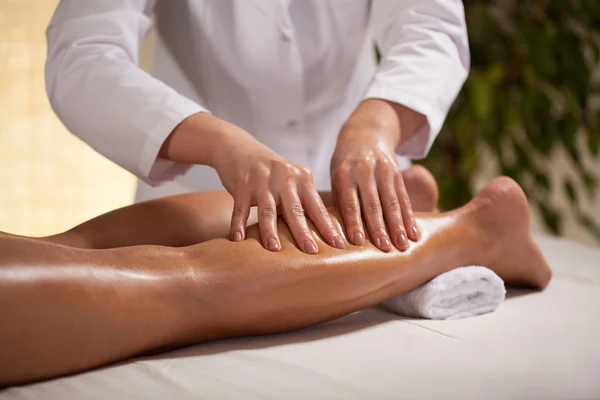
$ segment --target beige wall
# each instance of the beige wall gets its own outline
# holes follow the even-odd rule
[[[44,62],[46,53],[44,31],[58,0],[1,0],[0,5],[0,230],[23,235],[46,235],[67,229],[80,222],[110,210],[131,203],[134,191],[134,177],[99,155],[68,132],[53,113],[46,97],[44,86]]]
[[[102,157],[66,131],[51,109],[45,94],[43,76],[45,49],[44,30],[58,0],[1,0],[0,5],[0,230],[25,235],[46,235],[67,229],[78,223],[107,211],[129,204],[133,197],[135,181],[134,177]],[[598,245],[591,236],[579,227],[569,213],[565,222],[566,234],[569,238],[593,245]],[[553,177],[557,182],[566,174],[572,173],[565,156],[558,152],[552,165]],[[486,163],[476,178],[476,183],[479,187],[495,175],[494,163]],[[586,201],[583,208],[600,220],[600,193],[594,201]],[[148,39],[142,50],[142,64],[148,66],[151,55]],[[600,160],[587,156],[586,163],[600,176]],[[566,207],[565,199],[558,192],[552,197],[555,204]],[[534,214],[534,229],[543,230],[539,218]]]

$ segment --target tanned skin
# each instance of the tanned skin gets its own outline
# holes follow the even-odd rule
[[[226,192],[187,194],[138,204],[108,213],[61,234],[45,238],[29,238],[0,232],[0,386],[26,383],[83,371],[142,354],[222,338],[283,332],[319,324],[376,304],[417,287],[443,272],[465,265],[485,265],[492,269],[509,284],[544,289],[551,277],[551,271],[530,234],[528,203],[520,187],[508,178],[496,178],[467,205],[450,212],[416,212],[421,237],[404,251],[381,252],[368,239],[366,246],[354,246],[349,243],[338,208],[329,207],[328,211],[346,245],[346,251],[331,247],[310,227],[320,251],[313,255],[299,251],[284,221],[277,222],[282,244],[279,252],[266,251],[262,246],[257,225],[249,225],[245,242],[228,241],[232,201]],[[437,197],[435,182],[423,168],[411,170],[413,207],[434,209]],[[324,203],[329,204],[329,195],[323,194]]]

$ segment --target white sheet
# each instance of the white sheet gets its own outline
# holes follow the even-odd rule
[[[153,357],[135,360],[95,371],[0,392],[0,399],[231,399],[377,399],[417,398],[424,399],[600,399],[600,251],[558,239],[543,237],[538,240],[554,271],[554,278],[547,290],[539,293],[509,289],[506,300],[496,312],[473,318],[448,321],[434,321],[403,318],[379,308],[367,309],[320,326],[287,334],[212,342]]]

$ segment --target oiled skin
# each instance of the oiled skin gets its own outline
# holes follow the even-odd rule
[[[550,270],[530,237],[527,202],[517,185],[505,177],[491,184],[467,206],[448,213],[417,213],[417,220],[423,237],[406,252],[381,252],[370,243],[360,248],[348,244],[341,226],[338,209],[330,208],[330,213],[346,241],[347,251],[328,247],[315,235],[321,252],[310,256],[297,249],[284,222],[279,223],[283,249],[277,253],[265,251],[260,244],[256,224],[248,228],[249,239],[238,244],[217,236],[227,236],[231,204],[224,193],[185,195],[137,205],[108,214],[63,234],[43,239],[33,239],[0,234],[0,319],[0,386],[33,381],[81,371],[140,354],[217,338],[281,332],[317,324],[378,303],[419,286],[435,276],[456,267],[471,264],[487,265],[509,283],[544,288],[550,279]]]

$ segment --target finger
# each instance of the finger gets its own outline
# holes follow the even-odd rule
[[[368,179],[359,184],[359,191],[361,202],[362,212],[365,218],[365,222],[371,238],[376,246],[380,249],[387,252],[391,250],[392,246],[385,228],[381,204],[377,188],[374,180]]]
[[[345,244],[334,226],[328,211],[317,191],[313,188],[304,188],[300,197],[300,198],[306,209],[306,213],[326,242],[331,246],[340,249],[345,249]]]
[[[261,241],[265,249],[272,251],[279,251],[281,248],[277,230],[277,205],[271,193],[266,189],[257,196],[258,221]]]
[[[296,192],[290,190],[281,194],[280,200],[281,206],[285,220],[299,249],[304,252],[310,254],[314,254],[318,253],[318,247],[314,239],[311,234],[307,224],[302,204]]]
[[[244,240],[246,236],[245,231],[246,226],[250,211],[251,199],[249,195],[241,195],[234,198],[234,204],[232,214],[230,229],[230,239],[237,242]]]
[[[408,249],[409,245],[403,221],[400,203],[395,186],[394,176],[393,172],[379,173],[377,184],[380,199],[384,217],[393,243],[399,250],[404,251]]]
[[[414,241],[418,241],[420,238],[420,232],[417,226],[416,221],[408,193],[405,186],[401,173],[397,175],[395,182],[395,186],[397,195],[399,200],[400,206],[402,213],[402,217],[404,224],[405,229],[407,233],[408,238]]]
[[[363,227],[360,209],[360,205],[358,193],[356,187],[352,184],[346,184],[343,186],[336,189],[339,197],[339,205],[348,239],[353,245],[362,246],[366,243]]]

